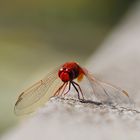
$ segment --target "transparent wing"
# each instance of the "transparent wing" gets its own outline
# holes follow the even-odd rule
[[[109,104],[114,104],[118,105],[122,104],[120,105],[125,104],[131,104],[133,102],[130,98],[127,92],[118,87],[115,86],[101,81],[96,79],[93,75],[89,74],[89,72],[85,69],[84,68],[85,75],[87,78],[90,84],[94,94],[97,99],[98,100],[104,103]]]
[[[57,69],[52,72],[48,74],[47,74],[45,78],[36,83],[32,86],[23,92],[22,92],[17,101],[15,105],[15,113],[18,115],[27,114],[32,112],[41,105],[45,103],[45,102],[49,100],[49,99],[61,85],[62,83],[58,76],[58,69]]]

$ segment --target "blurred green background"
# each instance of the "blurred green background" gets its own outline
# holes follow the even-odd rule
[[[73,0],[69,1],[61,0],[33,0],[22,0],[18,1],[14,0],[5,0],[0,2],[0,135],[6,130],[16,124],[18,118],[14,115],[13,109],[17,96],[21,91],[41,78],[52,68],[66,61],[74,60],[84,64],[89,56],[95,51],[112,29],[120,20],[135,1],[135,0],[92,0]]]

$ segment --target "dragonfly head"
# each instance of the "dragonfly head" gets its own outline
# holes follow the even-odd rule
[[[77,77],[77,73],[72,69],[67,68],[63,67],[59,70],[58,74],[60,78],[63,82],[66,82],[71,81]]]
[[[65,68],[61,68],[58,73],[58,74],[60,78],[63,82],[67,82],[71,80],[70,75],[70,74],[69,70]]]

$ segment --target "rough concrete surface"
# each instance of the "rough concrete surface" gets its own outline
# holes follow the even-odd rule
[[[135,104],[134,111],[128,108],[114,107],[105,105],[97,106],[93,104],[86,104],[70,99],[71,100],[66,100],[59,98],[52,98],[45,106],[41,108],[32,116],[28,119],[19,124],[15,129],[8,133],[3,136],[2,140],[44,140],[48,139],[52,140],[56,139],[61,140],[69,140],[73,139],[82,140],[88,139],[89,140],[116,140],[120,139],[125,140],[138,140],[140,136],[140,113],[136,111],[140,110],[140,50],[140,4],[137,4],[116,29],[112,33],[105,41],[102,45],[101,49],[99,50],[92,56],[87,64],[87,68],[98,78],[118,86],[128,91],[130,96],[134,99]]]

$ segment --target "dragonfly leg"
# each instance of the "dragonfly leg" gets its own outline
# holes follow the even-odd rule
[[[63,83],[54,94],[53,96],[58,96],[61,90],[66,83]]]
[[[71,82],[69,82],[69,87],[68,91],[64,93],[64,97],[70,90],[71,88]]]
[[[80,84],[77,84],[77,83],[73,81],[74,84],[78,86],[76,87],[78,87],[82,96],[82,97],[84,101],[84,97],[81,87],[78,85]]]
[[[75,85],[76,84],[72,81],[71,83],[77,92],[78,94],[78,99],[81,100],[79,91]]]
[[[67,81],[63,87],[63,89],[61,93],[59,91],[59,95],[62,95],[64,92],[68,84],[68,83]]]

